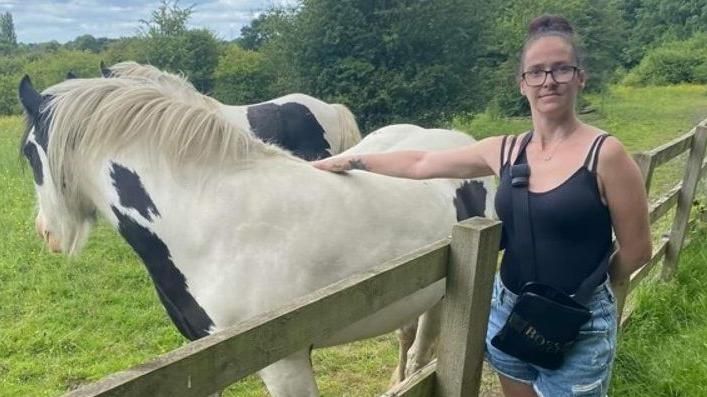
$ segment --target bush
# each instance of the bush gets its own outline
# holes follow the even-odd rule
[[[707,83],[707,34],[698,34],[688,40],[668,42],[648,52],[641,62],[624,78],[624,83],[630,85],[665,85],[683,83]]]
[[[707,84],[707,61],[706,59],[703,63],[696,67],[693,71],[693,77],[695,82],[698,83],[703,84]]]
[[[122,38],[110,43],[107,48],[102,54],[103,59],[106,65],[111,65],[125,61],[132,61],[140,63],[147,63],[148,59],[147,41],[145,39],[138,37],[131,37],[127,38]]]
[[[19,82],[21,78],[21,75],[10,75],[0,74],[0,115],[15,115],[21,113],[21,108],[17,96]]]
[[[32,79],[33,84],[38,90],[42,90],[65,79],[69,70],[80,77],[97,77],[99,73],[99,66],[100,58],[97,54],[93,54],[88,52],[59,50],[55,52],[51,52],[40,55],[6,57],[0,58],[0,115],[20,114],[21,110],[17,96],[18,85],[23,75],[28,74]]]
[[[271,99],[274,95],[271,88],[271,83],[274,78],[274,73],[268,66],[266,57],[262,53],[243,49],[236,45],[230,45],[220,57],[214,75],[214,97],[227,104],[247,104],[259,102]]]
[[[60,50],[59,51],[42,56],[28,63],[24,68],[24,72],[30,76],[34,85],[38,90],[42,90],[52,85],[63,81],[69,71],[73,72],[76,76],[83,78],[96,77],[100,76],[99,64],[101,59],[100,55],[88,52]]]
[[[212,88],[212,76],[218,62],[220,45],[213,33],[204,29],[196,29],[173,35],[162,35],[146,36],[145,45],[147,62],[161,69],[176,73],[181,73],[187,76],[192,84],[202,93],[209,93]]]

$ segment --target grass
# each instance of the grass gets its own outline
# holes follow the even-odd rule
[[[681,254],[680,265],[674,283],[649,283],[639,289],[635,299],[637,306],[628,325],[623,331],[619,344],[613,379],[611,395],[626,397],[678,397],[707,396],[707,330],[707,295],[704,288],[707,283],[707,231],[704,227],[692,237],[692,244]]]
[[[69,259],[46,252],[33,230],[34,196],[31,171],[19,161],[17,147],[21,129],[21,118],[0,118],[0,187],[2,206],[0,213],[0,336],[0,396],[57,396],[79,385],[140,363],[185,343],[169,321],[156,296],[146,271],[130,248],[106,225],[99,223],[82,255]],[[684,86],[657,88],[614,88],[607,96],[590,98],[599,111],[586,120],[620,137],[632,151],[650,148],[682,134],[707,115],[707,86]],[[322,396],[374,396],[384,391],[397,358],[396,345],[393,336],[387,335],[364,342],[315,352],[314,361]],[[529,127],[528,119],[502,120],[482,115],[455,127],[474,132],[476,138],[488,134],[519,132]],[[226,396],[262,397],[267,395],[258,379],[251,377],[232,387]],[[620,357],[626,354],[630,342],[622,343]],[[617,380],[623,367],[620,363],[617,367]],[[624,341],[632,337],[628,329]]]

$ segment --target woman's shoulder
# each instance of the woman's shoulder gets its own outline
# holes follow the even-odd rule
[[[631,156],[619,138],[604,130],[594,127],[597,139],[602,139],[598,142],[602,144],[596,148],[598,157],[596,170],[601,174],[608,171],[615,172],[620,171],[623,166],[625,166],[627,161],[632,161]],[[598,138],[602,136],[606,138]]]
[[[599,159],[607,157],[612,157],[617,155],[621,155],[621,153],[626,153],[624,146],[620,139],[614,135],[612,133],[598,127],[586,124],[587,132],[591,137],[592,141],[596,140],[602,144],[599,151]]]

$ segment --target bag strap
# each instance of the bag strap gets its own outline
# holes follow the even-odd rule
[[[519,248],[518,252],[522,252],[526,253],[530,266],[524,267],[528,270],[527,279],[532,280],[537,279],[537,272],[535,260],[535,250],[530,221],[530,216],[528,194],[528,189],[530,169],[525,158],[525,150],[532,136],[532,131],[529,131],[521,142],[515,162],[511,166],[510,171],[512,191],[512,202],[515,239],[515,243]]]
[[[537,280],[537,268],[534,239],[532,230],[528,196],[528,190],[530,171],[525,153],[526,148],[534,132],[530,131],[522,140],[515,163],[511,167],[512,200],[515,240],[520,252],[527,252],[528,262],[528,280]],[[580,285],[572,296],[578,303],[584,303],[589,301],[595,289],[603,280],[609,268],[610,257],[612,250],[610,249],[599,265]]]
[[[611,254],[614,250],[610,248],[598,266],[580,285],[576,291],[572,296],[577,302],[584,303],[588,302],[591,298],[594,291],[604,280],[609,269]]]

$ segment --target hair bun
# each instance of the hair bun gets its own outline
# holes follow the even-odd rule
[[[529,24],[528,35],[531,36],[544,33],[553,32],[563,33],[572,36],[574,32],[574,30],[568,20],[562,16],[550,15],[544,15],[537,17]]]

